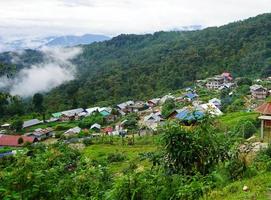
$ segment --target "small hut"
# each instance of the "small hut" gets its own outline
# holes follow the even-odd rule
[[[271,128],[271,102],[266,102],[264,103],[255,109],[255,111],[261,114],[261,116],[259,116],[259,118],[261,121],[261,139],[263,139],[264,135],[264,129],[267,128]]]

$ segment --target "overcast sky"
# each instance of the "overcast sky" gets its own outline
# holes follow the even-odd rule
[[[141,33],[152,32],[162,30],[172,30],[184,26],[197,25],[201,25],[205,27],[222,25],[230,22],[258,15],[263,13],[270,12],[271,0],[0,0],[0,37],[4,38],[14,36],[41,36],[71,34],[98,33],[112,36],[122,33]]]

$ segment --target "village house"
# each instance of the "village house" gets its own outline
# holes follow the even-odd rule
[[[221,107],[221,100],[217,98],[212,98],[214,99],[209,100],[209,103],[213,103],[216,107],[220,109]]]
[[[223,114],[221,111],[215,104],[211,103],[207,103],[199,105],[205,113],[207,113],[212,116],[219,116]]]
[[[8,135],[0,134],[0,146],[7,146],[14,147],[18,147],[22,146],[27,143],[31,143],[31,144],[35,142],[37,142],[37,140],[36,138],[20,135]]]
[[[157,131],[157,128],[164,120],[161,114],[161,112],[154,112],[156,113],[152,113],[144,117],[143,124],[145,126],[155,131],[156,129]]]
[[[76,108],[78,109],[75,109],[64,111],[61,112],[62,116],[61,114],[61,121],[77,120],[80,119],[80,113],[84,112],[84,109],[80,108]]]
[[[233,80],[233,79],[230,73],[226,72],[222,73],[221,75],[217,75],[213,77],[207,79],[206,87],[209,89],[217,89],[215,90],[220,89],[229,88],[233,86],[234,85]]]
[[[11,125],[7,123],[6,123],[2,125],[1,124],[1,128],[5,129],[9,129]]]
[[[204,112],[201,108],[197,107],[183,107],[176,116],[176,120],[177,119],[188,125],[195,122],[200,119],[201,119],[205,116]]]
[[[148,100],[147,105],[150,107],[154,107],[158,106],[160,102],[160,98],[153,98],[155,99]]]
[[[114,130],[113,127],[107,127],[103,129],[102,128],[102,132],[107,135],[112,135]]]
[[[137,112],[142,111],[148,109],[148,105],[143,101],[136,101],[133,105],[129,106],[128,107],[129,112]]]
[[[92,130],[96,132],[99,132],[101,129],[101,125],[97,123],[93,124],[90,128],[90,130]]]
[[[88,116],[89,116],[96,112],[99,112],[100,107],[91,107],[93,108],[88,108],[86,109],[87,115]]]
[[[88,114],[83,110],[85,109],[79,108],[75,109],[54,113],[52,114],[53,118],[57,119],[61,121],[65,121],[76,120],[80,119],[80,117],[85,116]]]
[[[41,128],[35,129],[35,131],[31,133],[26,133],[25,136],[29,136],[32,137],[37,138],[38,141],[40,141],[48,138],[53,136],[53,128],[49,127],[48,128],[42,129]]]
[[[77,127],[72,128],[68,130],[65,132],[64,131],[64,135],[69,136],[69,135],[73,135],[77,134],[81,132],[81,128],[77,126]]]
[[[263,141],[264,137],[264,133],[266,127],[267,128],[270,130],[271,126],[271,102],[266,102],[264,103],[255,109],[255,111],[261,114],[262,115],[257,118],[261,120],[261,138]]]
[[[254,84],[256,85],[253,85],[250,87],[251,97],[255,99],[264,99],[266,98],[268,94],[268,90],[261,85]]]
[[[117,105],[116,107],[121,115],[126,115],[129,111],[128,107],[134,105],[134,101],[128,101]]]
[[[37,119],[30,119],[32,120],[24,121],[23,125],[23,129],[28,128],[32,126],[37,125],[43,123],[43,122]]]
[[[189,92],[184,95],[184,99],[189,100],[187,101],[192,101],[196,99],[197,99],[198,95],[196,93],[192,92]]]
[[[182,110],[180,109],[176,109],[174,110],[165,118],[170,119],[175,119],[177,114]]]
[[[224,82],[224,78],[221,76],[220,75],[210,78],[207,79],[206,87],[209,89],[218,89],[223,86]]]

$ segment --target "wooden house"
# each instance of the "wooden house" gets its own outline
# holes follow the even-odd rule
[[[268,94],[268,90],[261,85],[254,84],[256,85],[253,85],[250,87],[251,97],[255,99],[264,99],[266,98]]]

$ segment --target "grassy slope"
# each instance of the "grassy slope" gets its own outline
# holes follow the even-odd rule
[[[238,121],[242,120],[251,119],[255,119],[257,118],[259,114],[258,113],[250,112],[235,112],[233,113],[228,113],[224,115],[219,118],[220,121],[225,127],[230,128],[234,127],[238,122]]]
[[[266,200],[271,199],[271,173],[269,172],[254,177],[250,179],[241,180],[230,184],[224,188],[220,190],[215,190],[213,191],[205,197],[202,199],[207,200],[255,200],[253,199],[262,200]],[[244,192],[242,189],[244,185],[248,186],[249,190],[250,191]]]
[[[111,153],[122,153],[126,158],[124,161],[120,162],[109,163],[109,170],[114,173],[121,173],[123,169],[124,169],[129,166],[129,162],[135,162],[138,166],[139,168],[143,169],[146,167],[150,167],[151,165],[150,161],[145,160],[141,160],[139,156],[140,153],[153,152],[157,149],[157,146],[151,137],[142,137],[141,139],[136,137],[135,141],[135,145],[128,145],[126,144],[122,145],[121,143],[121,139],[114,140],[114,144],[113,145],[109,144],[95,144],[85,148],[84,151],[84,155],[91,159],[91,160],[95,160],[99,162],[99,163],[106,162],[107,160],[107,156]]]

